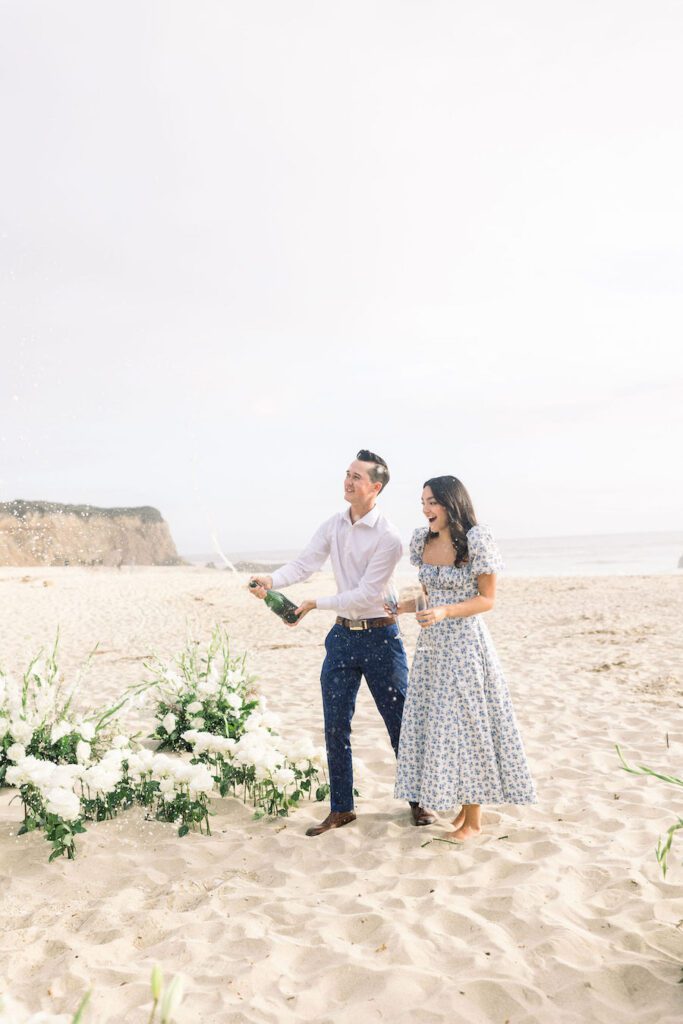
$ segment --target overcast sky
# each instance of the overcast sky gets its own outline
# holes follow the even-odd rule
[[[420,522],[419,497],[425,477],[452,472],[467,484],[479,514],[503,537],[680,529],[682,523],[683,367],[683,3],[630,0],[383,2],[269,0],[68,2],[0,0],[0,501],[17,498],[160,507],[182,552],[209,551],[214,529],[226,551],[296,547],[342,503],[342,473],[360,446],[383,453],[393,474],[382,505],[406,535]]]

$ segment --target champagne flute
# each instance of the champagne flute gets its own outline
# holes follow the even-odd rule
[[[427,598],[421,587],[419,591],[416,595],[415,600],[415,608],[416,618],[418,613],[427,610],[428,604]]]

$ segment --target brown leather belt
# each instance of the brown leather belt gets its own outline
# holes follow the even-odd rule
[[[396,616],[389,616],[380,618],[353,620],[341,617],[336,617],[336,624],[340,625],[353,631],[365,630],[369,629],[385,627],[396,623]]]

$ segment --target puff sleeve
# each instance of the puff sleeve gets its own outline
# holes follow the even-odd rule
[[[504,568],[502,557],[490,530],[487,526],[477,526],[471,528],[467,534],[469,559],[473,575],[477,576],[483,574],[497,574]]]
[[[410,542],[409,555],[411,565],[419,567],[422,563],[423,552],[428,532],[428,528],[419,528],[414,531]]]

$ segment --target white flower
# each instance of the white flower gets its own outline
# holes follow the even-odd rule
[[[10,730],[14,739],[18,742],[24,744],[28,744],[33,737],[34,729],[33,725],[20,718],[12,720]]]
[[[75,821],[80,815],[80,801],[76,794],[66,789],[60,788],[54,788],[45,793],[46,806],[49,813],[56,815],[66,821]]]
[[[0,716],[0,740],[3,739],[9,730],[9,723],[6,718]]]
[[[74,728],[70,722],[63,720],[54,725],[51,731],[50,741],[52,745],[56,743],[62,738],[70,734]]]
[[[261,724],[262,718],[261,714],[257,712],[253,712],[245,721],[244,726],[245,733],[252,733],[261,729]]]
[[[233,692],[229,692],[225,697],[226,702],[234,711],[238,712],[242,709],[243,703],[242,698],[240,694]]]
[[[128,750],[116,748],[112,748],[105,752],[99,763],[109,768],[120,768],[124,760],[128,757],[130,752]]]
[[[56,781],[55,776],[57,771],[57,767],[53,762],[41,760],[31,755],[22,760],[18,766],[21,770],[23,774],[22,782],[26,782],[36,786],[42,790],[49,787],[62,785],[62,780]],[[72,782],[69,780],[64,788],[71,788]]]
[[[315,756],[315,748],[311,739],[307,736],[303,736],[294,741],[288,748],[288,760],[298,763],[312,761]]]
[[[114,791],[121,780],[122,775],[121,769],[111,764],[107,765],[101,762],[88,768],[82,773],[81,778],[84,784],[91,792],[106,795]]]
[[[196,714],[202,711],[203,704],[199,701],[195,701],[188,705],[186,710],[190,714]]]
[[[55,765],[51,762],[39,762],[47,768],[48,764],[51,769],[51,773],[49,777],[49,786],[54,787],[68,789],[73,789],[75,781],[87,770],[83,765],[75,764],[71,764]],[[48,787],[45,784],[41,784],[43,789]]]
[[[76,749],[76,754],[77,760],[81,763],[87,762],[91,757],[91,747],[89,743],[81,739],[77,744]]]
[[[169,777],[165,777],[160,780],[160,790],[163,795],[166,796],[175,792],[175,780]]]
[[[166,732],[170,735],[175,730],[177,722],[175,715],[170,712],[166,714],[161,723]]]
[[[19,759],[17,763],[7,768],[6,779],[10,785],[19,786],[29,783],[39,786],[46,784],[51,776],[54,765],[50,762],[41,761],[33,756],[29,755]]]
[[[294,782],[296,777],[294,771],[288,768],[280,768],[272,774],[273,781],[278,788],[282,789]]]
[[[146,748],[142,748],[137,753],[132,753],[127,757],[129,768],[129,773],[134,780],[140,780],[142,776],[151,773],[154,761],[154,753]]]
[[[130,746],[130,741],[129,737],[121,734],[114,737],[112,741],[112,748],[119,749],[126,748]]]
[[[25,780],[22,766],[16,765],[11,765],[7,770],[5,776],[6,784],[10,786],[19,787],[24,783]]]
[[[15,742],[6,750],[6,755],[9,760],[17,762],[26,757],[26,751],[23,745]]]
[[[237,742],[234,738],[224,737],[216,737],[215,742],[216,752],[223,754],[231,755],[235,748]]]
[[[77,730],[82,740],[89,742],[95,737],[95,726],[90,722],[85,722],[83,723],[79,723],[78,730]]]
[[[167,777],[176,778],[179,771],[184,767],[182,762],[163,754],[154,754],[152,760],[151,766],[153,777],[157,780]]]
[[[205,722],[204,718],[200,717],[197,717],[190,720],[190,724],[192,729],[199,730],[203,729]]]
[[[200,679],[197,684],[197,692],[202,695],[209,697],[214,696],[219,692],[219,683],[218,679],[211,676]]]
[[[194,765],[190,766],[192,770],[189,776],[188,781],[191,797],[195,797],[200,794],[208,794],[212,792],[214,788],[214,781],[209,771],[205,765]]]

